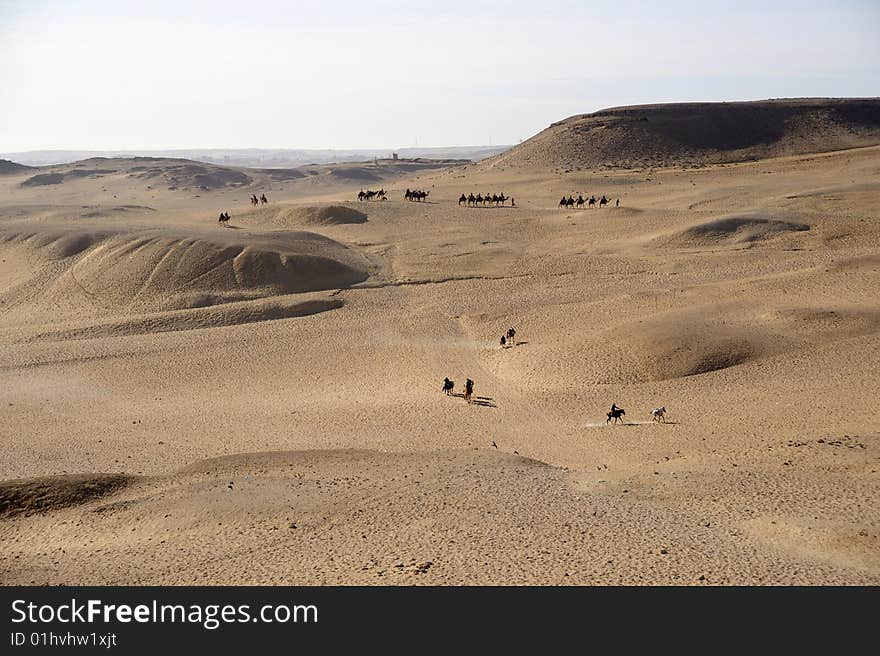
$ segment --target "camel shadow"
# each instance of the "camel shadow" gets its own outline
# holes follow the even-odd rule
[[[241,227],[232,225],[227,225],[226,228],[231,229],[238,230],[242,229]]]

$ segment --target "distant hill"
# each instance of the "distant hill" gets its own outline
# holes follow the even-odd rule
[[[423,171],[467,165],[472,160],[446,159],[375,159],[364,162],[349,162],[304,166],[289,169],[267,168],[226,167],[183,159],[146,157],[120,158],[94,157],[71,163],[40,167],[28,167],[10,163],[18,173],[25,172],[33,174],[19,182],[21,187],[36,187],[61,185],[83,179],[106,179],[121,178],[131,181],[139,181],[147,187],[164,188],[171,191],[182,190],[214,191],[219,189],[249,187],[258,188],[270,182],[296,180],[305,178],[324,179],[356,185],[379,184]]]
[[[681,167],[744,161],[783,156],[832,151],[880,144],[880,98],[862,99],[793,99],[746,102],[661,104],[610,108],[593,113],[574,116],[554,124],[511,150],[484,161],[482,167],[589,169],[602,168]]]

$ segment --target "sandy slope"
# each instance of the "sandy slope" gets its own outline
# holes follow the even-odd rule
[[[271,205],[251,210],[246,200],[262,186],[193,192],[146,187],[148,182],[118,174],[68,179],[57,185],[20,186],[34,171],[0,177],[0,406],[4,411],[0,496],[0,576],[4,583],[880,583],[878,364],[880,357],[880,147],[691,169],[555,172],[551,165],[502,170],[468,165],[391,183],[388,202],[352,203],[360,184],[340,179],[306,187],[300,179],[271,182]],[[559,196],[580,193],[621,197],[621,208],[560,211]],[[500,190],[516,198],[517,208],[459,208],[459,194]],[[476,380],[476,404],[440,394],[442,377]],[[606,427],[604,413],[613,401],[627,409],[627,425]],[[404,187],[431,189],[430,203],[403,202]],[[517,346],[502,351],[497,339],[508,326],[517,327]],[[652,425],[647,413],[658,404],[668,407],[670,424]],[[228,228],[217,226],[216,215],[225,208],[234,216]]]
[[[484,161],[481,167],[502,169],[515,168],[554,167],[560,171],[596,168],[625,169],[673,165],[685,168],[729,162],[737,162],[880,145],[880,98],[813,99],[801,98],[742,102],[704,103],[673,103],[609,108],[589,114],[573,116],[553,124],[524,143]]]

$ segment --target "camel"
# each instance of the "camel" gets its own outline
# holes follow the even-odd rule
[[[362,190],[358,193],[357,198],[358,201],[370,201],[376,198],[380,200],[386,200],[386,195],[384,189],[377,191],[369,190],[365,192]]]
[[[665,417],[666,411],[665,405],[664,407],[656,408],[651,411],[651,415],[652,421],[662,422],[665,423],[666,421]]]
[[[582,208],[586,202],[582,195],[579,195],[578,200],[577,198],[576,205],[578,209]]]
[[[603,195],[600,200],[599,203],[599,207],[601,208],[605,206],[609,202],[607,198]]]
[[[591,208],[595,205],[597,201],[596,200],[594,196],[591,196],[588,202],[588,207]]]
[[[468,199],[463,193],[459,198],[458,203],[460,207],[462,204],[463,203],[467,203]]]

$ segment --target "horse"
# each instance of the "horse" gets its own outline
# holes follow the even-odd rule
[[[665,405],[664,407],[656,408],[651,411],[651,415],[652,421],[656,421],[660,424],[661,420],[664,424],[666,422],[665,418],[666,410]]]
[[[446,377],[443,384],[442,391],[447,395],[451,395],[453,391],[454,387],[454,382],[447,377]]]
[[[614,424],[618,422],[623,423],[621,417],[625,415],[624,409],[620,408],[616,408],[613,410],[608,412],[607,415],[606,424],[614,420]]]

